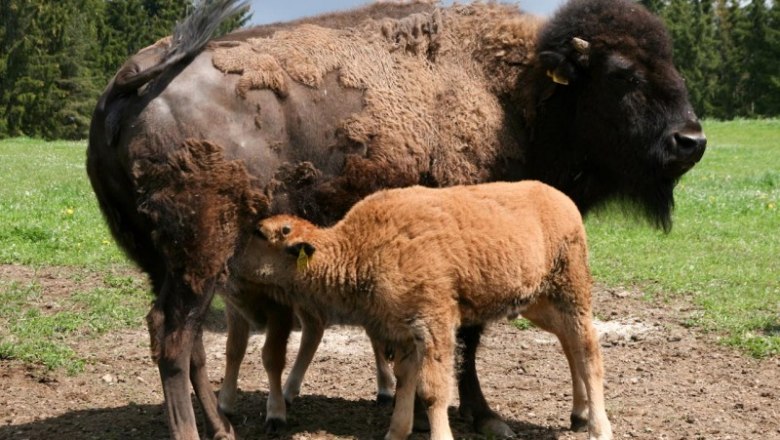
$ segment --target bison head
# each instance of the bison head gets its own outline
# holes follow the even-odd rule
[[[533,88],[534,119],[528,158],[529,175],[557,186],[571,196],[584,213],[606,199],[619,198],[635,204],[653,221],[665,230],[670,230],[674,187],[679,178],[701,159],[707,140],[688,99],[685,82],[673,64],[670,38],[662,22],[637,3],[627,0],[572,0],[558,12],[541,31],[537,46],[536,82],[542,86]]]

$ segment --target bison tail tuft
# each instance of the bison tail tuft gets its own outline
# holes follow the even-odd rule
[[[249,8],[247,0],[201,0],[196,3],[195,10],[181,22],[177,23],[173,33],[171,48],[167,54],[166,61],[173,60],[177,62],[182,59],[199,53],[211,38],[217,29],[223,22]]]

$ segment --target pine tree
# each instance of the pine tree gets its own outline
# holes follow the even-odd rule
[[[646,7],[650,11],[657,15],[661,15],[667,3],[663,0],[640,0],[639,3]]]
[[[5,74],[2,80],[2,103],[4,107],[7,134],[14,136],[25,134],[31,136],[40,135],[39,123],[50,115],[51,105],[63,97],[57,93],[55,82],[59,77],[59,68],[51,55],[52,35],[56,35],[57,29],[63,18],[57,16],[59,11],[57,5],[46,3],[21,0],[9,0],[3,4],[6,32],[3,47],[5,62]]]
[[[770,12],[764,0],[752,0],[747,8],[747,18],[750,28],[743,43],[743,49],[746,55],[745,66],[747,77],[745,84],[745,88],[748,106],[747,110],[748,116],[772,116],[772,102],[780,90],[773,81],[777,74],[778,59],[777,34],[777,29],[772,29],[770,25]],[[771,40],[775,40],[774,45]]]
[[[765,39],[765,56],[764,61],[767,63],[765,67],[765,82],[767,89],[758,103],[760,113],[766,116],[776,116],[780,115],[780,1],[775,0],[768,12],[768,15]]]
[[[60,69],[60,78],[57,82],[57,86],[67,97],[54,114],[53,121],[54,128],[49,132],[48,137],[74,139],[82,139],[87,137],[92,110],[101,91],[102,74],[98,56],[100,52],[97,39],[98,29],[102,26],[104,1],[99,0],[77,0],[65,2],[74,8],[67,13],[70,18],[64,25],[62,32],[61,45],[56,52],[55,56]]]
[[[692,103],[697,114],[702,115],[700,93],[696,86],[701,80],[701,73],[699,69],[697,46],[699,42],[696,35],[696,21],[694,1],[690,0],[671,0],[661,13],[669,30],[673,43],[673,57],[676,66],[686,81]]]
[[[690,72],[689,83],[694,108],[698,110],[700,118],[715,116],[717,109],[714,103],[717,90],[717,82],[716,77],[722,61],[716,45],[716,36],[717,32],[714,11],[713,0],[693,0],[693,37],[695,41],[691,64],[696,67]]]

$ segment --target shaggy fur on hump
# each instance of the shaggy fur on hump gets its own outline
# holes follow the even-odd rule
[[[519,13],[516,7],[496,4],[485,5],[477,4],[414,14],[398,19],[369,20],[352,29],[334,29],[308,24],[277,31],[272,38],[250,38],[245,41],[224,42],[212,46],[214,66],[222,71],[241,75],[235,91],[240,97],[255,89],[271,89],[281,98],[294,82],[318,89],[329,72],[337,72],[340,86],[363,91],[363,111],[342,121],[336,131],[349,143],[366,146],[365,154],[348,155],[338,177],[317,187],[319,203],[333,211],[343,213],[360,197],[382,188],[404,186],[420,183],[433,186],[475,183],[489,180],[508,151],[520,151],[516,141],[507,136],[505,114],[500,97],[513,89],[519,75],[532,63],[535,36],[541,23],[537,18]]]
[[[170,270],[180,273],[196,293],[202,292],[205,281],[228,275],[226,261],[234,253],[241,234],[247,232],[241,230],[242,225],[251,226],[250,220],[266,212],[267,200],[255,187],[242,162],[225,160],[220,146],[207,141],[187,139],[181,147],[171,152],[137,160],[134,164],[133,173],[139,193],[138,210],[149,218],[153,226],[151,234],[153,239],[166,256],[166,261],[173,265]]]

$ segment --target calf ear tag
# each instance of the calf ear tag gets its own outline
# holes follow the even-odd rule
[[[549,70],[546,72],[547,76],[551,78],[555,83],[563,85],[568,85],[569,83],[568,79],[558,73],[557,69],[555,70]]]
[[[309,261],[309,257],[305,251],[303,246],[301,246],[297,259],[297,271],[302,272],[308,268]]]

